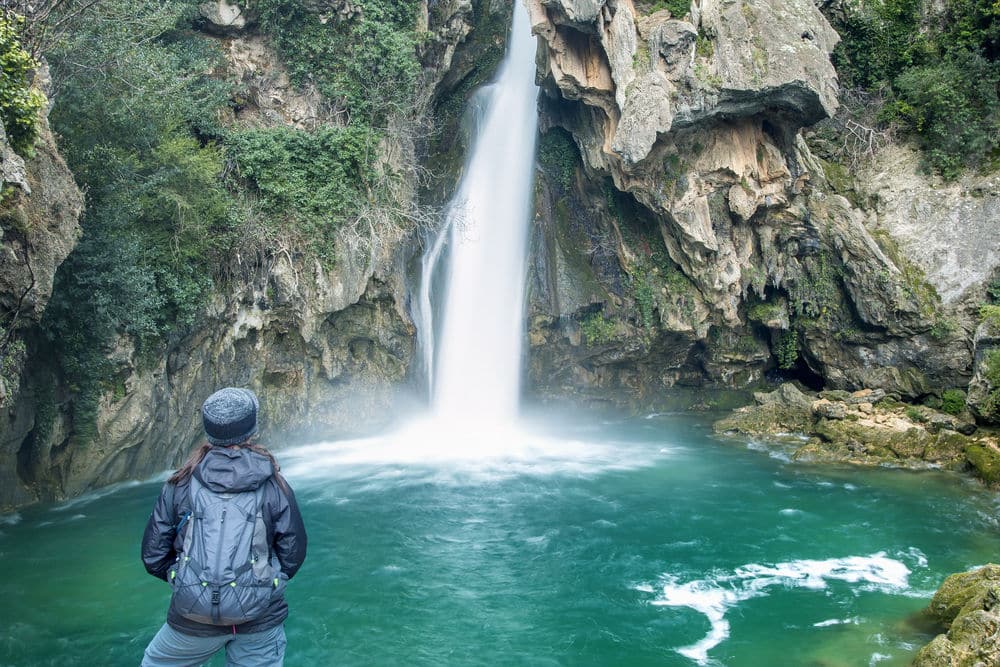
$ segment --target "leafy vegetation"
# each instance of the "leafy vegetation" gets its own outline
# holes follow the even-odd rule
[[[778,362],[778,367],[783,370],[789,370],[795,368],[800,354],[798,338],[798,333],[794,331],[784,331],[780,338],[775,352]]]
[[[416,55],[418,35],[415,31],[416,17],[420,2],[416,0],[356,0],[350,4],[357,10],[354,15],[346,19],[327,20],[297,0],[253,0],[251,4],[260,16],[261,30],[272,38],[295,83],[301,85],[314,84],[322,94],[336,105],[348,124],[382,129],[391,115],[412,106],[420,68]]]
[[[310,133],[284,127],[233,132],[228,138],[226,148],[240,176],[251,182],[258,197],[262,213],[271,220],[288,222],[287,228],[306,240],[306,244],[317,256],[330,263],[334,261],[334,233],[341,221],[355,213],[365,204],[375,181],[375,138],[369,129],[353,127],[324,127]]]
[[[539,136],[538,159],[539,163],[561,187],[564,191],[568,191],[572,186],[580,156],[576,145],[569,133],[560,128],[553,128]]]
[[[1000,347],[989,351],[984,362],[984,376],[989,385],[990,391],[980,407],[980,410],[984,418],[994,422],[1000,422]]]
[[[669,10],[672,17],[678,18],[682,18],[690,12],[691,6],[690,0],[652,0],[640,3],[640,8],[646,10],[646,13],[653,13],[665,9]]]
[[[980,306],[980,317],[982,321],[988,324],[992,328],[1000,330],[1000,305],[996,304],[989,304]]]
[[[46,51],[58,99],[50,118],[72,171],[88,196],[81,241],[59,271],[44,325],[62,378],[73,395],[74,429],[82,442],[91,437],[99,395],[122,387],[108,353],[124,335],[146,357],[189,331],[214,288],[234,276],[236,255],[252,264],[273,250],[270,240],[334,263],[336,231],[367,216],[368,229],[377,228],[372,211],[390,199],[380,220],[396,219],[391,199],[396,176],[380,166],[378,145],[392,130],[419,115],[416,1],[358,0],[356,14],[329,20],[291,0],[254,0],[262,31],[271,36],[295,83],[321,91],[330,123],[310,132],[280,126],[247,130],[224,122],[239,95],[220,75],[224,64],[219,41],[194,30],[198,3],[194,0],[143,2],[104,0],[75,18],[76,24]]]
[[[30,78],[39,63],[22,47],[18,29],[23,25],[24,19],[15,15],[0,11],[0,118],[11,146],[16,152],[23,155],[29,152],[37,137],[38,130],[37,123],[38,114],[47,101],[44,94],[32,85]]]
[[[916,136],[929,166],[947,178],[954,178],[965,168],[988,167],[996,161],[1000,139],[1000,62],[1000,4],[994,0],[944,0],[939,13],[923,0],[876,0],[846,10],[835,24],[843,39],[833,58],[844,85],[871,91],[884,91],[886,103],[882,113],[882,121],[900,124]]]
[[[79,27],[56,44],[48,55],[59,101],[49,118],[61,136],[61,149],[87,197],[82,240],[59,270],[44,325],[65,382],[76,397],[73,405],[77,436],[85,441],[91,435],[99,394],[112,383],[113,365],[105,355],[119,333],[135,339],[141,352],[152,350],[193,322],[212,283],[213,267],[221,265],[240,223],[236,203],[221,181],[224,164],[218,144],[222,132],[217,115],[228,99],[227,87],[203,74],[219,62],[220,54],[211,41],[187,29],[194,7],[186,2],[144,3],[106,0],[81,19]],[[114,31],[109,25],[128,26]]]
[[[603,313],[595,312],[585,317],[581,322],[581,331],[588,346],[598,345],[611,341],[614,337],[616,330],[615,321],[605,316]]]
[[[966,395],[962,390],[956,389],[949,389],[942,392],[941,401],[941,411],[954,415],[959,415],[965,410],[966,402]]]

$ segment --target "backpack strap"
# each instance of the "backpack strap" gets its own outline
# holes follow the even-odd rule
[[[254,570],[254,574],[259,578],[270,577],[268,568],[270,564],[271,552],[269,541],[270,529],[268,525],[268,521],[263,515],[264,495],[268,481],[266,481],[255,490],[255,501],[256,513],[247,519],[254,523],[251,550],[251,560],[249,564]]]
[[[193,539],[193,525],[187,525],[193,520],[199,520],[203,519],[203,515],[197,509],[196,501],[198,494],[204,487],[193,473],[189,476],[188,497],[187,501],[188,508],[185,516],[178,525],[178,531],[186,525],[187,529],[183,534],[181,552],[181,557],[188,561]]]

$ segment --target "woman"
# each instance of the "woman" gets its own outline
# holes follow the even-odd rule
[[[148,573],[172,583],[173,593],[166,621],[146,649],[142,665],[148,667],[198,665],[208,661],[218,650],[225,648],[227,665],[254,666],[282,665],[286,643],[283,624],[289,612],[284,597],[284,583],[295,575],[305,559],[307,538],[295,498],[271,453],[250,440],[257,434],[258,399],[250,390],[229,387],[213,393],[203,404],[202,415],[207,441],[167,480],[146,526],[142,544],[142,559]]]

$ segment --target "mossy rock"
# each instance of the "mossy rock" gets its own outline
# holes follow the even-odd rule
[[[840,463],[845,462],[864,464],[859,455],[851,450],[844,444],[837,444],[824,441],[818,438],[811,438],[806,444],[796,449],[792,456],[792,460],[810,463]]]
[[[951,667],[957,665],[965,665],[970,657],[969,652],[963,650],[948,640],[947,636],[942,634],[937,637],[919,651],[913,663],[913,667]]]
[[[947,635],[939,635],[919,652],[913,664],[917,667],[973,667],[977,665],[1000,665],[1000,646],[994,639],[1000,620],[996,611],[1000,608],[1000,565],[990,564],[971,572],[958,573],[947,578],[936,593],[926,611],[927,615],[948,630]]]
[[[772,403],[770,404],[744,407],[736,411],[729,416],[716,422],[713,426],[716,433],[740,433],[748,435],[779,435],[785,433],[796,433],[809,432],[812,427],[812,419],[810,411],[796,407]]]
[[[970,441],[968,437],[957,432],[944,430],[938,433],[933,443],[929,444],[924,453],[924,459],[929,462],[949,465],[953,465],[963,462],[965,458],[965,453]]]
[[[932,599],[927,612],[944,627],[949,627],[959,615],[975,609],[982,609],[991,591],[1000,589],[1000,565],[989,564],[975,570],[951,575],[944,581]]]
[[[978,444],[973,444],[966,447],[965,452],[966,457],[978,476],[989,485],[994,486],[1000,484],[1000,452],[993,448],[986,445]]]
[[[860,443],[861,449],[867,457],[884,459],[891,461],[898,459],[922,459],[931,441],[931,435],[924,429],[915,427],[904,431],[882,428],[874,428],[870,425],[864,424],[849,420],[821,420],[817,425],[815,431],[823,439],[832,444]]]

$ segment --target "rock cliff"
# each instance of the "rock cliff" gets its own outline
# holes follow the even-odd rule
[[[814,386],[841,389],[879,388],[910,398],[968,384],[972,371],[971,333],[983,281],[1000,262],[989,216],[995,203],[991,185],[955,187],[943,198],[930,193],[914,162],[886,156],[854,190],[839,188],[838,170],[811,149],[807,127],[837,110],[837,80],[829,55],[839,38],[811,1],[697,0],[683,16],[661,10],[650,13],[629,0],[532,0],[529,4],[535,32],[540,36],[539,76],[544,92],[540,183],[531,277],[531,379],[540,396],[628,394],[644,402],[675,386],[741,387],[777,368]],[[917,253],[918,228],[949,229]],[[958,235],[966,239],[942,263],[938,250]],[[967,257],[977,268],[958,268]]]
[[[71,251],[80,234],[79,220],[83,205],[83,197],[59,152],[46,118],[39,117],[39,139],[26,160],[11,149],[0,126],[0,270],[0,461],[0,507],[32,500],[19,477],[16,463],[21,443],[30,431],[33,418],[31,404],[22,393],[26,362],[36,347],[39,324],[52,292],[56,270]],[[36,78],[36,85],[45,87],[46,73],[44,67]]]

